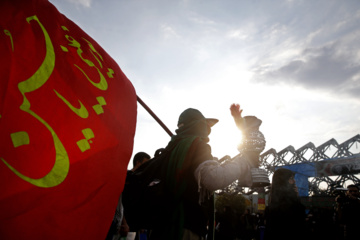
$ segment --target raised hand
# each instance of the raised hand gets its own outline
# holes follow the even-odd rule
[[[241,115],[243,110],[241,108],[240,110],[240,105],[238,104],[232,104],[230,107],[231,115],[233,116],[236,126],[241,130],[242,130],[244,122],[244,120]]]

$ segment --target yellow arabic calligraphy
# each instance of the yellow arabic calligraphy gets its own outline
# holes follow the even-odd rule
[[[102,65],[101,61],[102,61],[103,61],[103,58],[102,57],[97,51],[92,44],[92,43],[87,40],[88,39],[82,38],[84,40],[88,43],[89,49],[94,58],[96,59],[102,69]],[[102,60],[100,61],[97,56]],[[96,57],[95,52],[97,55]]]
[[[80,100],[78,100],[80,104],[80,108],[77,108],[70,104],[70,102],[68,101],[60,94],[54,89],[54,91],[61,100],[76,114],[80,117],[82,118],[86,118],[90,115],[89,114],[86,108],[82,103]]]
[[[13,52],[14,50],[14,46],[12,37],[11,33],[7,30],[5,29],[4,31],[5,35],[9,36],[11,42],[12,50]]]
[[[93,82],[85,73],[80,67],[74,64],[85,76],[91,84],[92,84],[99,89],[104,91],[108,89],[108,84],[104,76],[101,72],[95,65],[93,62],[87,59],[83,58],[82,53],[84,52],[83,51],[79,42],[77,41],[72,37],[68,35],[65,35],[66,39],[70,42],[69,45],[70,46],[77,48],[77,52],[79,56],[88,66],[96,68],[100,78],[100,81],[97,83]],[[92,45],[89,45],[90,49],[91,47],[95,50]],[[91,53],[95,56],[93,52]],[[95,57],[98,61],[97,57]]]
[[[28,23],[32,20],[34,20],[38,23],[42,30],[45,38],[46,48],[46,54],[43,62],[36,72],[28,79],[18,84],[18,87],[23,97],[23,102],[20,107],[20,109],[30,114],[44,125],[48,129],[52,136],[54,143],[56,155],[54,166],[50,172],[45,176],[43,178],[35,179],[23,175],[2,158],[1,159],[14,173],[22,179],[36,186],[45,188],[57,186],[65,180],[69,171],[70,164],[68,155],[63,145],[55,132],[48,123],[46,123],[43,119],[30,109],[30,101],[26,98],[25,93],[31,92],[36,90],[45,84],[54,70],[55,62],[55,55],[53,46],[50,38],[46,30],[37,17],[38,16],[31,16],[26,19]]]

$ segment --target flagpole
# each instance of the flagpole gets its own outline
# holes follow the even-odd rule
[[[137,96],[137,100],[147,111],[161,126],[169,135],[170,137],[174,135],[166,126],[154,113],[139,97],[140,96]]]

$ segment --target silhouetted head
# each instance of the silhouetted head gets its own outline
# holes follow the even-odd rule
[[[294,172],[288,169],[284,168],[280,168],[275,171],[272,179],[271,190],[270,195],[271,203],[276,204],[281,204],[283,203],[297,201],[298,199],[298,194],[297,189],[294,178],[295,174]]]
[[[359,187],[357,185],[352,184],[350,185],[347,186],[348,191],[347,189],[347,194],[355,197],[359,197],[360,196],[359,193]]]
[[[190,136],[199,136],[205,138],[209,135],[211,131],[211,127],[215,125],[218,121],[217,119],[211,118],[205,118],[201,112],[199,110],[191,108],[188,108],[180,114],[178,122],[178,128],[175,132],[179,135]]]
[[[293,179],[295,175],[296,174],[292,171],[288,169],[284,168],[278,168],[274,173],[272,180],[272,187],[277,188],[286,188],[293,184],[295,184],[291,182],[291,179]],[[290,183],[289,181],[290,179]]]
[[[151,158],[147,153],[143,152],[139,152],[135,154],[133,160],[133,170],[134,170]]]
[[[218,121],[218,119],[210,118],[205,118],[201,112],[199,110],[191,108],[188,108],[180,114],[178,122],[178,128],[191,124],[198,121],[204,121],[211,127],[215,125]]]

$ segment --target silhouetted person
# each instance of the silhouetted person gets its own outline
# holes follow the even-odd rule
[[[156,223],[149,239],[162,239],[169,240],[186,239],[190,240],[195,239],[203,240],[208,232],[207,228],[210,217],[211,202],[209,197],[213,195],[213,191],[224,188],[236,180],[240,178],[241,181],[251,180],[251,163],[246,153],[241,154],[230,161],[221,164],[212,157],[210,144],[208,145],[211,128],[218,120],[204,117],[202,113],[197,109],[189,108],[182,112],[179,118],[176,133],[168,144],[167,149],[172,149],[166,172],[166,183],[173,196],[173,205],[172,210],[166,212],[166,216]],[[241,112],[239,108],[236,115],[241,117]]]
[[[135,232],[131,232],[130,233],[131,229],[127,223],[125,215],[126,215],[126,210],[124,210],[123,205],[122,194],[119,199],[118,203],[112,223],[107,235],[106,240],[118,239],[120,236],[125,237],[129,240],[131,240],[135,238],[136,234]],[[132,169],[127,171],[127,179],[140,165],[144,163],[150,159],[150,157],[147,153],[143,152],[139,152],[133,156],[133,167]],[[128,180],[125,180],[125,185],[127,181]]]
[[[344,224],[344,236],[346,240],[360,239],[359,229],[360,227],[360,200],[359,187],[355,185],[350,185],[346,188],[348,189],[344,197],[339,195],[336,199],[337,205],[337,209],[340,223]]]
[[[306,217],[304,204],[302,205],[298,196],[298,192],[294,177],[296,175],[292,171],[284,168],[280,168],[274,172],[270,194],[269,205],[265,211],[265,218],[266,222],[265,235],[265,240],[286,240],[284,239],[301,240],[306,239],[305,232],[305,217]]]
[[[235,232],[235,228],[236,220],[235,215],[233,211],[230,206],[225,206],[222,213],[219,214],[218,220],[219,224],[218,233],[216,240],[234,240],[236,235]]]
[[[245,211],[243,215],[241,216],[242,234],[244,240],[251,240],[254,236],[254,228],[255,224],[254,220],[254,216],[252,216],[250,211],[249,209],[245,209]]]
[[[134,155],[133,160],[133,167],[132,169],[127,171],[127,175],[126,179],[125,184],[127,184],[132,175],[136,169],[137,169],[151,158],[150,155],[144,152],[139,152]],[[126,240],[140,239],[140,233],[145,231],[147,230],[141,229],[134,229],[131,225],[129,226],[128,227],[127,232],[123,232],[122,231],[121,236],[127,236]],[[124,210],[124,217],[125,223],[123,220],[122,225],[125,228],[125,230],[128,224],[126,221],[127,212],[125,208]]]

